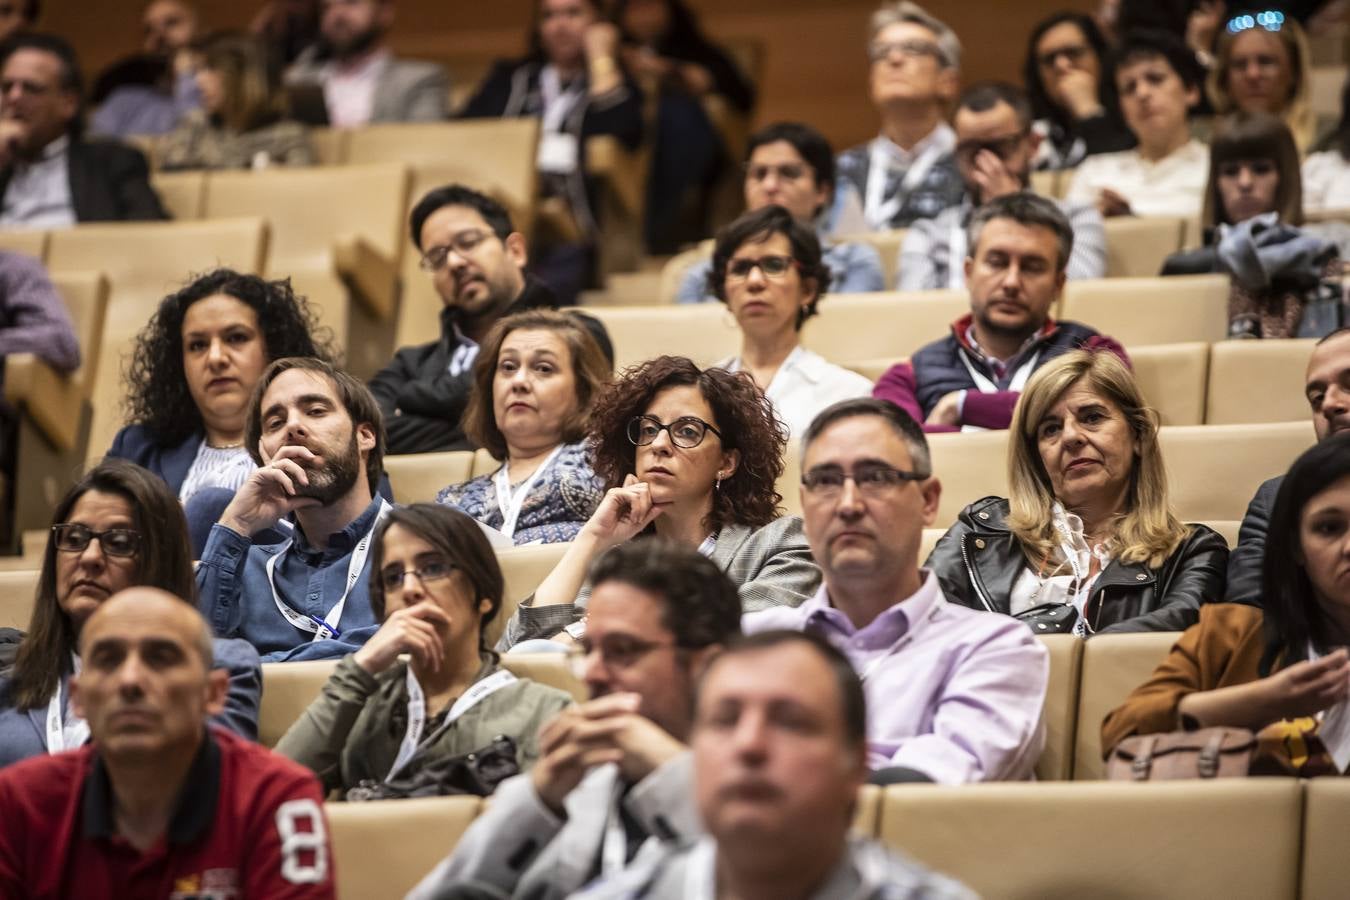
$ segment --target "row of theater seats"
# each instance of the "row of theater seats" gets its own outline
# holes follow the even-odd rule
[[[1343,852],[1343,829],[1350,829],[1350,785],[1341,779],[1299,780],[1264,778],[1139,784],[1107,783],[865,787],[860,794],[854,832],[875,837],[935,869],[960,879],[986,900],[1038,900],[1196,898],[1261,898],[1265,900],[1316,900],[1343,896],[1350,879],[1350,857]],[[326,807],[336,858],[339,896],[359,900],[401,896],[449,852],[490,801],[469,796],[365,803],[328,803]]]

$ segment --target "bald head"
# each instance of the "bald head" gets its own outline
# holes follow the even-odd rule
[[[90,630],[96,623],[105,622],[116,624],[127,622],[159,623],[166,634],[173,634],[194,651],[206,670],[212,669],[214,655],[211,632],[205,620],[192,604],[162,589],[146,586],[136,586],[121,591],[110,598],[94,611],[81,634],[80,651],[82,658],[86,653],[87,647],[97,638],[99,629]]]

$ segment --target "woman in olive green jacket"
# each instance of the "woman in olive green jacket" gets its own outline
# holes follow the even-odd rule
[[[317,772],[326,790],[346,791],[360,783],[407,777],[434,760],[479,751],[500,734],[515,739],[522,771],[538,758],[537,734],[540,727],[573,701],[565,692],[515,677],[498,666],[496,655],[487,648],[483,630],[500,611],[504,580],[489,543],[476,522],[456,509],[432,504],[417,504],[390,511],[375,533],[372,547],[370,601],[383,626],[359,651],[342,659],[320,694],[280,741],[277,751]]]

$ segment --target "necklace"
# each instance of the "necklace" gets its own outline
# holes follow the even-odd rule
[[[235,443],[221,444],[213,444],[208,440],[206,443],[207,447],[214,449],[236,449],[243,446],[243,442],[241,441]]]

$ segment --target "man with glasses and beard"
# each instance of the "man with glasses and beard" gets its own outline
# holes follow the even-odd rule
[[[440,121],[449,118],[449,76],[441,66],[429,62],[395,59],[385,41],[395,15],[393,0],[322,0],[319,42],[301,54],[286,77],[289,84],[321,84],[331,125],[349,128],[376,122]]]
[[[259,467],[242,485],[207,539],[197,574],[200,608],[218,636],[247,639],[267,661],[339,658],[359,648],[380,625],[370,606],[367,571],[372,532],[389,505],[378,493],[384,447],[382,418],[375,400],[362,384],[330,364],[313,358],[285,358],[273,362],[262,375],[246,425],[245,444]],[[291,537],[279,544],[255,545],[250,536],[264,529],[292,524]]]

